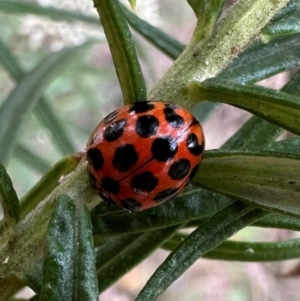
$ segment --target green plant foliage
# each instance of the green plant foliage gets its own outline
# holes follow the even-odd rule
[[[256,243],[247,242],[231,241],[229,240],[222,243],[214,249],[210,251],[203,256],[204,258],[225,260],[253,262],[265,261],[276,261],[290,259],[297,259],[300,255],[300,239],[293,239],[280,242],[272,243],[264,243],[260,242]],[[171,238],[163,247],[171,251],[175,249],[181,242],[181,241],[187,237],[186,234],[178,233]]]
[[[254,222],[257,219],[269,214],[259,209],[251,210],[253,207],[247,206],[237,202],[221,211],[209,220],[201,225],[198,229],[191,233],[168,257],[152,276],[147,283],[136,299],[137,301],[148,300],[156,300],[157,297],[193,263],[200,257],[224,240],[224,236],[230,236],[247,224]]]
[[[20,213],[20,207],[19,200],[15,191],[11,180],[5,168],[1,163],[0,165],[0,202],[2,206],[4,213],[4,226],[7,228],[14,227],[17,223],[19,221]]]
[[[144,233],[136,235],[126,236],[120,239],[115,239],[113,238],[109,240],[100,247],[97,252],[97,273],[100,293],[121,277],[124,273],[124,271],[129,270],[138,264],[174,234],[178,227],[174,226],[163,229],[152,231],[148,231]]]
[[[222,79],[218,80],[212,79],[214,80],[208,80],[200,84],[201,83],[192,82],[185,92],[189,97],[195,101],[208,101],[222,102],[242,108],[290,131],[296,134],[300,134],[300,113],[300,105],[299,98],[285,93],[262,87],[249,85],[244,85],[228,82]]]
[[[36,106],[35,111],[39,119],[44,125],[50,129],[53,136],[56,144],[63,154],[66,155],[70,153],[74,153],[74,148],[63,127],[60,122],[57,118],[51,107],[48,103],[44,98],[40,98]],[[0,60],[3,66],[5,66],[7,70],[10,74],[17,82],[22,80],[21,79],[25,76],[25,72],[21,68],[17,61],[12,54],[8,48],[0,41]],[[42,166],[47,163],[40,163],[39,165],[35,164],[32,165],[38,166]],[[30,158],[29,150],[25,150],[28,154],[27,158]],[[24,146],[18,146],[21,147],[23,152],[24,150]],[[20,156],[20,158],[24,158],[24,156]],[[46,172],[45,168],[44,168],[43,172]],[[19,148],[19,153],[21,150]],[[46,169],[49,169],[48,166]]]
[[[174,199],[174,202],[168,202],[156,207],[140,213],[137,217],[125,211],[121,210],[116,214],[107,214],[105,210],[107,205],[106,204],[102,204],[97,207],[93,214],[94,233],[100,236],[109,236],[120,235],[123,233],[130,234],[143,232],[149,230],[164,228],[171,225],[183,224],[195,219],[206,218],[227,206],[233,201],[231,199],[221,195],[211,193],[195,186],[190,185],[183,193]],[[184,212],[180,211],[184,206],[185,208]]]
[[[291,0],[272,20],[269,25],[265,27],[262,31],[262,38],[266,41],[275,38],[279,36],[289,35],[297,33],[300,33],[300,22],[299,18],[300,8],[300,4],[298,0]]]
[[[74,55],[84,46],[78,46],[80,47],[67,48],[51,55],[44,60],[35,68],[23,77],[3,103],[0,110],[0,119],[2,123],[0,131],[0,143],[6,146],[0,149],[0,155],[2,162],[6,163],[11,155],[12,152],[21,133],[22,128],[37,101],[41,95],[42,90],[52,78],[55,73],[59,71],[72,55]]]
[[[258,204],[259,206],[267,209],[273,208],[282,212],[289,212],[290,214],[299,216],[300,212],[298,207],[299,201],[299,188],[300,180],[298,171],[300,162],[299,155],[280,153],[265,151],[261,152],[239,151],[215,151],[211,152],[207,152],[202,164],[202,172],[197,174],[195,181],[201,186],[232,197],[250,202],[254,205]]]
[[[264,232],[260,228],[285,229],[291,231],[300,231],[300,137],[300,67],[299,0],[241,0],[228,9],[229,2],[222,0],[187,0],[185,5],[193,17],[194,30],[187,45],[181,42],[180,18],[168,22],[175,6],[164,6],[164,0],[159,5],[166,8],[159,11],[163,18],[161,23],[149,22],[138,13],[144,2],[128,1],[132,9],[128,9],[117,0],[90,0],[91,14],[72,2],[70,9],[53,6],[43,6],[33,1],[0,0],[0,163],[0,301],[17,300],[16,293],[24,286],[30,286],[37,296],[21,300],[98,300],[98,296],[160,247],[169,252],[166,258],[156,267],[141,291],[130,298],[138,301],[155,300],[163,293],[171,300],[166,289],[200,258],[230,261],[260,262],[296,259],[300,256],[299,239],[293,236],[281,241],[268,241],[262,235],[257,242],[246,239],[227,240],[240,230]],[[146,99],[159,99],[190,108],[199,121],[205,124],[223,103],[248,111],[252,116],[217,150],[206,151],[199,171],[188,187],[172,200],[150,209],[133,214],[102,200],[91,187],[88,177],[85,153],[74,154],[77,149],[84,150],[86,141],[99,121],[118,106]],[[288,70],[287,82],[280,91],[255,85],[259,81]],[[161,60],[158,52],[175,61],[162,78],[156,78]],[[57,28],[48,32],[48,24]],[[185,300],[192,300],[187,293]],[[38,24],[31,27],[32,20]],[[147,95],[147,87],[152,89]]]
[[[99,13],[102,25],[108,41],[113,58],[115,66],[122,92],[125,105],[126,104],[130,104],[136,101],[146,100],[146,89],[144,80],[136,54],[130,31],[118,2],[113,0],[103,1],[94,0],[94,3]]]
[[[78,209],[71,198],[65,195],[60,195],[57,199],[57,204],[49,225],[47,236],[47,253],[43,271],[43,281],[40,296],[40,300],[82,300],[86,301],[98,300],[98,291],[95,273],[95,257],[90,216],[86,208],[81,206]]]

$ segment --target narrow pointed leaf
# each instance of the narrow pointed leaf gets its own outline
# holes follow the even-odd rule
[[[226,78],[228,80],[243,84],[248,83],[253,83],[271,76],[278,73],[300,66],[300,35],[275,39],[266,44],[259,42],[250,47],[235,59],[227,67],[218,77]]]
[[[14,153],[15,157],[24,163],[42,174],[43,174],[51,168],[51,165],[42,158],[33,153],[31,150],[20,144],[18,144],[15,149]]]
[[[96,253],[96,266],[97,270],[101,270],[105,265],[109,263],[109,261],[113,259],[116,255],[120,253],[133,242],[140,237],[144,233],[138,233],[140,234],[135,234],[129,235],[125,234],[121,236],[117,237],[112,237],[105,239],[105,240],[102,244],[98,245],[95,244],[97,248]],[[96,240],[98,240],[99,242],[99,240],[96,236]]]
[[[191,97],[195,101],[210,101],[227,103],[248,111],[262,118],[286,129],[296,134],[300,134],[300,97],[293,96],[286,93],[264,88],[263,87],[237,84],[213,79],[215,80],[208,80],[202,83],[193,82],[187,90]]]
[[[265,151],[270,153],[274,153],[299,157],[300,137],[293,137],[280,141],[276,142],[264,149]]]
[[[288,213],[295,216],[300,216],[300,175],[299,171],[300,167],[300,156],[272,152],[262,151],[253,152],[247,151],[215,151],[211,152],[207,152],[200,169],[193,182],[205,188],[221,193],[234,198],[250,202],[252,204],[283,213]]]
[[[108,287],[144,259],[167,240],[171,237],[178,228],[179,227],[174,226],[154,231],[149,231],[143,234],[139,235],[135,238],[135,236],[131,236],[133,239],[129,245],[123,245],[123,249],[120,250],[120,245],[116,243],[116,253],[109,242],[100,249],[103,254],[106,253],[105,249],[109,250],[111,255],[111,259],[104,264],[97,270],[99,287],[100,292],[104,291]],[[114,241],[111,242],[114,244]],[[120,238],[121,240],[124,238]]]
[[[230,241],[232,240],[225,241],[215,248],[204,255],[203,258],[232,261],[261,262],[265,262],[295,259],[300,256],[300,239],[293,239],[289,240],[275,242],[250,242]],[[176,248],[183,240],[187,238],[187,235],[178,233],[172,237],[163,247],[168,250],[172,250]]]
[[[1,40],[0,41],[0,60],[1,64],[16,81],[19,81],[23,77],[25,73],[21,68],[21,67],[13,56],[11,52]],[[0,0],[0,4],[2,1]]]
[[[253,224],[253,226],[264,227],[269,228],[286,229],[296,231],[300,231],[300,219],[285,215],[281,214],[271,214],[271,215],[264,218],[260,220]]]
[[[181,54],[185,47],[184,45],[174,38],[170,36],[164,32],[148,23],[141,19],[133,13],[123,6],[121,6],[123,13],[126,18],[128,23],[147,40],[171,58],[175,59]]]
[[[50,55],[31,71],[27,74],[23,78],[12,91],[4,102],[0,109],[0,118],[1,122],[0,135],[0,144],[5,147],[0,148],[0,156],[4,163],[6,164],[15,146],[23,128],[33,108],[41,95],[42,91],[58,72],[80,48],[84,47],[82,46],[73,48],[65,49]]]
[[[132,37],[128,26],[118,1],[112,0],[103,1],[99,0],[94,0],[94,4],[98,11],[105,34],[108,41],[114,62],[125,104],[130,104],[136,101],[145,100],[147,99],[146,87],[135,49]]]
[[[201,103],[192,108],[191,113],[197,118],[200,123],[204,123],[209,117],[220,105],[220,104],[209,102],[204,102],[202,103]]]
[[[222,147],[224,149],[250,149],[258,147],[264,145],[268,145],[273,142],[279,136],[282,131],[282,129],[276,125],[272,124],[265,120],[261,118],[256,116],[252,116],[249,120],[246,121],[242,128],[237,131]]]
[[[75,154],[75,147],[71,141],[69,136],[64,127],[62,122],[58,118],[52,108],[49,104],[44,98],[40,98],[34,112],[37,116],[41,124],[43,124],[46,128],[50,130],[54,141],[54,144],[61,154],[65,156],[71,154]]]
[[[248,149],[260,147],[265,147],[276,140],[283,131],[283,129],[271,123],[266,121],[261,118],[256,116],[252,116],[222,147],[224,148],[239,149],[243,148]],[[281,91],[295,96],[299,95],[300,89],[300,71],[298,71],[287,84],[283,87]]]
[[[38,101],[35,110],[35,112],[41,123],[50,130],[54,140],[55,144],[62,153],[64,155],[71,154],[75,152],[74,148],[70,140],[63,127],[54,113],[51,107],[42,96]],[[25,73],[21,68],[16,59],[12,54],[8,48],[0,41],[0,61],[7,70],[10,75],[18,82],[24,77]]]
[[[49,223],[47,238],[47,254],[43,270],[43,281],[40,300],[71,300],[94,301],[98,300],[98,293],[95,262],[95,256],[92,233],[92,229],[89,212],[83,205],[76,206],[73,200],[68,195],[60,195],[57,199],[57,203],[52,217]]]
[[[191,187],[174,199],[154,208],[141,212],[137,215],[134,215],[125,211],[115,214],[107,215],[103,216],[101,213],[101,206],[100,204],[93,214],[93,218],[94,234],[101,236],[106,236],[119,235],[143,232],[149,230],[153,230],[173,225],[182,224],[194,219],[209,217],[228,205],[233,202],[231,199],[219,194],[215,194],[195,187]]]
[[[206,253],[215,247],[223,241],[247,225],[266,215],[267,214],[259,209],[255,209],[251,211],[251,207],[245,205],[237,202],[219,212],[200,227],[190,234],[167,258],[160,267],[156,270],[138,296],[135,300],[138,301],[149,301],[156,300],[159,295],[173,282],[180,276],[197,260]]]
[[[77,275],[76,280],[77,284],[76,286],[77,290],[76,299],[82,301],[98,301],[98,289],[95,260],[95,249],[93,241],[92,226],[90,218],[90,214],[85,206],[81,206],[78,210],[78,224],[79,222],[78,231],[78,243],[77,266]]]
[[[300,4],[298,0],[291,0],[271,21],[262,31],[261,37],[265,42],[271,39],[275,38],[279,36],[295,34],[300,32],[300,21],[299,17],[300,13]]]
[[[77,167],[81,158],[74,156],[68,156],[60,161],[51,168],[41,179],[21,200],[21,211],[20,215],[22,219],[38,205],[38,203],[42,201],[53,189],[59,185],[59,181],[61,177],[63,177],[67,175]]]
[[[20,207],[19,200],[16,193],[11,180],[4,166],[0,163],[0,203],[2,206],[4,214],[4,226],[8,228],[12,228],[16,225],[19,220],[20,214]]]
[[[9,13],[30,14],[34,14],[36,15],[48,17],[52,19],[68,21],[81,21],[89,24],[100,25],[99,19],[92,16],[85,15],[74,11],[59,9],[53,7],[47,6],[46,7],[27,2],[22,1],[8,0],[0,0],[0,10]]]
[[[194,11],[198,19],[196,28],[194,32],[193,39],[196,39],[197,41],[201,41],[211,33],[216,22],[221,15],[224,4],[224,0],[213,0],[209,1],[195,0],[187,0]]]
[[[276,214],[274,213],[254,223],[252,226],[259,227],[269,228],[284,229],[295,231],[300,231],[300,220],[298,217],[294,217],[283,214]],[[198,227],[203,224],[203,222],[207,220],[207,218],[201,218],[203,219],[194,220],[190,222],[185,225],[185,228],[194,228]]]
[[[288,240],[277,242],[270,243],[250,242],[240,242],[226,241],[216,248],[207,253],[204,257],[206,258],[222,260],[242,261],[251,262],[265,262],[286,260],[299,258],[300,254],[300,239],[294,239],[292,240]]]
[[[74,284],[74,279],[75,273],[74,264],[76,248],[75,232],[76,212],[75,205],[71,198],[65,195],[60,195],[57,200],[57,204],[54,212],[49,224],[47,238],[47,256],[44,264],[43,273],[43,282],[40,296],[40,300],[51,301],[58,300],[71,301],[73,300]]]

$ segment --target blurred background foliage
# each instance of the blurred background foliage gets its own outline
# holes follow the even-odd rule
[[[40,0],[0,1],[0,45],[0,56],[5,56],[5,49],[9,50],[20,70],[26,74],[52,52],[79,45],[87,41],[94,40],[93,44],[80,50],[60,72],[42,95],[47,107],[55,116],[56,128],[52,128],[47,125],[47,118],[43,117],[42,110],[37,107],[22,130],[21,138],[7,167],[19,197],[23,196],[40,178],[42,174],[65,155],[84,150],[87,139],[94,128],[108,113],[122,105],[121,93],[108,46],[92,1],[82,0]],[[285,277],[283,272],[289,271],[298,264],[296,260],[276,263],[239,263],[214,261],[202,259],[190,268],[186,274],[175,282],[158,300],[240,300],[298,300],[297,278]],[[137,2],[136,12],[138,16],[175,37],[183,44],[188,43],[195,27],[196,19],[192,10],[185,1],[177,1],[175,6],[173,0],[145,0]],[[125,301],[133,299],[155,269],[166,256],[167,252],[159,249],[147,260],[131,271],[103,294],[101,300],[111,300]],[[249,118],[249,114],[236,108],[221,105],[204,124],[208,149],[218,148]],[[172,60],[146,41],[137,33],[133,32],[140,62],[146,80],[148,91],[172,64]],[[21,8],[18,13],[9,9],[9,4],[31,3],[66,10],[75,14],[87,16],[84,21],[66,21],[49,9],[47,17],[31,13]],[[285,230],[277,230],[246,228],[234,237],[239,239],[271,241],[298,237],[298,233]],[[0,66],[0,106],[14,87],[16,80],[2,63]],[[289,73],[284,73],[263,82],[264,85],[278,89],[283,86],[289,77]],[[125,5],[129,6],[128,1],[123,1]],[[232,2],[228,1],[227,6]]]

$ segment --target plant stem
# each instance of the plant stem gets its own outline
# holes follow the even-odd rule
[[[87,174],[87,162],[82,162],[74,171],[63,179],[58,187],[41,202],[36,209],[26,216],[17,226],[13,237],[3,234],[0,241],[0,301],[7,300],[7,297],[14,293],[19,284],[18,278],[22,278],[31,271],[35,264],[42,262],[45,254],[45,236],[50,218],[55,207],[56,197],[63,193],[69,195],[75,202],[80,203],[84,202],[90,210],[96,206],[102,199],[95,197],[95,193],[90,186]],[[8,281],[8,279],[12,279],[10,285],[5,285]]]
[[[182,92],[182,88],[187,85],[192,81],[197,81],[201,82],[206,79],[214,77],[228,65],[236,55],[245,49],[254,40],[261,30],[279,10],[287,4],[290,0],[241,0],[230,9],[226,15],[215,27],[212,33],[205,40],[194,39],[185,50],[182,54],[152,90],[149,95],[149,99],[160,99],[185,106],[189,106],[190,102],[187,95]]]

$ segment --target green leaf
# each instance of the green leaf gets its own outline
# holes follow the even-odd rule
[[[300,165],[300,155],[295,156],[291,154],[285,154],[267,151],[258,151],[254,152],[246,151],[212,151],[206,153],[199,172],[195,177],[193,183],[197,183],[202,187],[220,193],[224,194],[230,197],[248,202],[255,206],[258,206],[278,212],[296,216],[300,216],[300,193],[300,175],[299,171]]]
[[[68,195],[60,195],[57,199],[57,204],[49,224],[47,236],[47,254],[43,270],[43,282],[41,292],[40,300],[66,300],[64,301],[73,300],[94,301],[98,300],[98,293],[95,262],[95,256],[92,233],[92,228],[89,213],[86,207],[83,205],[76,206],[73,200]]]
[[[300,239],[292,239],[283,241],[266,243],[262,242],[250,242],[230,241],[226,241],[222,243],[214,249],[203,255],[204,258],[233,261],[260,262],[264,262],[294,259],[298,258],[300,255]],[[177,233],[163,247],[168,250],[172,250],[176,248],[183,240],[187,238],[187,235],[182,233]]]
[[[174,38],[170,36],[164,32],[148,23],[141,19],[133,13],[123,6],[121,6],[123,13],[126,18],[128,23],[138,32],[146,39],[155,46],[170,57],[175,59],[181,54],[185,47],[184,45]]]
[[[132,10],[134,11],[136,8],[136,0],[128,0],[128,1],[130,5]]]
[[[209,102],[204,102],[199,104],[198,104],[192,108],[191,113],[197,118],[200,123],[204,123],[209,117],[220,105],[221,104]]]
[[[2,206],[4,213],[4,226],[7,228],[12,228],[16,225],[19,220],[20,214],[20,205],[19,200],[16,193],[11,180],[4,166],[0,163],[0,202]]]
[[[222,11],[224,4],[224,0],[203,1],[201,0],[187,0],[188,4],[190,5],[194,12],[197,18],[213,18],[216,20],[218,19],[222,12]]]
[[[127,272],[147,257],[156,249],[172,236],[178,227],[175,226],[153,231],[148,231],[145,233],[135,236],[133,235],[128,237],[112,238],[97,251],[97,266],[99,266],[97,271],[99,287],[100,292],[102,292]]]
[[[300,134],[300,98],[289,94],[257,86],[243,85],[233,83],[214,79],[212,80],[208,80],[202,83],[194,82],[186,89],[191,99],[195,101],[210,101],[227,103],[248,111],[290,131],[297,134]]]
[[[295,239],[291,240],[287,240],[279,242],[269,243],[238,242],[228,241],[224,242],[219,246],[205,255],[204,257],[212,259],[253,262],[264,261],[262,262],[285,260],[291,259],[295,259],[299,258],[300,254],[300,239]]]
[[[198,19],[196,28],[193,35],[193,39],[200,41],[209,35],[210,35],[213,29],[216,22],[221,15],[225,0],[213,0],[209,1],[197,0],[188,0],[188,2],[194,11]]]
[[[50,130],[55,143],[63,155],[71,154],[75,152],[74,148],[69,138],[60,122],[54,113],[51,107],[43,97],[41,97],[36,105],[35,112],[40,121],[44,126]],[[25,73],[21,68],[16,59],[12,54],[8,48],[0,41],[0,61],[17,83],[24,77]]]
[[[269,228],[284,229],[295,231],[300,231],[300,219],[297,217],[292,217],[287,215],[281,214],[276,214],[274,213],[254,223],[252,226],[259,227]],[[201,219],[195,220],[188,222],[185,226],[185,228],[195,228],[200,226],[207,219],[203,218]]]
[[[232,200],[219,194],[213,194],[210,192],[192,186],[187,188],[184,192],[174,199],[154,208],[141,212],[136,215],[131,214],[124,210],[115,214],[108,214],[102,210],[103,206],[105,211],[106,204],[100,204],[95,211],[92,218],[94,229],[94,234],[101,236],[123,235],[124,233],[129,234],[136,233],[163,228],[173,225],[178,225],[195,219],[208,217],[214,214],[230,204]]]
[[[225,78],[228,80],[243,84],[248,83],[253,83],[289,69],[299,67],[300,65],[300,35],[291,36],[275,39],[266,44],[259,42],[250,47],[242,53],[229,64],[225,70],[218,75],[218,78]]]
[[[266,152],[278,154],[289,155],[297,157],[299,157],[300,137],[293,137],[280,141],[276,142],[264,149]]]
[[[103,1],[99,0],[94,0],[94,4],[98,11],[105,34],[109,44],[110,49],[114,62],[125,104],[131,104],[136,101],[147,100],[147,95],[145,83],[136,53],[132,37],[128,26],[118,1],[112,0]]]
[[[35,108],[34,112],[37,116],[40,123],[44,125],[44,127],[50,130],[56,147],[60,151],[62,155],[66,155],[75,153],[75,148],[72,142],[61,121],[57,117],[49,103],[44,98],[40,98]]]
[[[92,227],[89,210],[85,206],[81,206],[78,211],[79,211],[78,216],[79,221],[78,234],[78,255],[77,262],[78,262],[76,282],[77,294],[76,296],[77,300],[90,301],[99,301],[98,296],[99,294],[98,289],[96,269],[95,249],[93,239]]]
[[[70,59],[76,53],[86,45],[76,46],[78,47],[64,49],[50,55],[36,66],[33,70],[26,74],[9,95],[1,106],[0,111],[1,128],[0,129],[0,144],[6,146],[1,148],[0,149],[0,158],[6,164],[15,146],[23,128],[31,112],[41,95],[42,91],[58,72]]]
[[[291,0],[287,5],[287,6],[282,9],[271,21],[262,31],[261,37],[264,42],[266,42],[279,36],[289,35],[297,33],[300,33],[300,21],[299,17],[300,11],[300,4],[298,0]]]
[[[67,156],[52,167],[41,179],[21,200],[21,210],[20,214],[21,220],[38,205],[54,188],[58,186],[61,178],[67,175],[77,167],[79,163],[81,158],[78,156]]]
[[[252,116],[249,120],[247,120],[243,127],[238,130],[222,147],[224,149],[252,149],[261,146],[268,145],[274,141],[282,132],[281,128],[261,118],[256,116]]]
[[[223,148],[239,149],[243,148],[250,149],[268,145],[276,140],[279,136],[282,133],[283,129],[262,119],[262,118],[256,116],[252,116],[222,147]],[[299,86],[300,78],[300,71],[298,71],[287,84],[283,87],[281,91],[295,96],[299,95],[300,89],[300,84]]]
[[[251,207],[240,203],[236,202],[218,213],[190,234],[167,258],[151,277],[136,299],[136,301],[150,301],[154,300],[171,284],[189,268],[195,261],[226,239],[247,225],[268,214],[259,209],[255,209],[251,211]]]
[[[264,227],[269,228],[286,229],[296,231],[300,231],[300,222],[299,218],[296,218],[289,216],[281,214],[271,214],[271,215],[264,218],[260,220],[253,224],[253,226]]]
[[[58,20],[62,20],[70,22],[77,21],[81,21],[89,24],[100,25],[99,19],[94,17],[82,14],[74,11],[59,9],[49,6],[40,6],[33,3],[26,2],[22,1],[8,0],[0,0],[0,10],[9,13],[29,14],[33,14],[48,17],[52,19]]]
[[[18,159],[24,163],[42,174],[43,174],[51,168],[51,165],[42,158],[33,153],[31,150],[20,144],[18,144],[14,150],[14,154],[16,157]]]
[[[75,274],[74,259],[75,261],[76,244],[75,233],[76,211],[75,204],[71,198],[65,195],[60,195],[57,199],[57,204],[56,206],[48,227],[47,240],[47,256],[44,264],[43,273],[43,280],[40,297],[40,300],[51,301],[57,300],[72,301],[73,299],[73,295]]]

